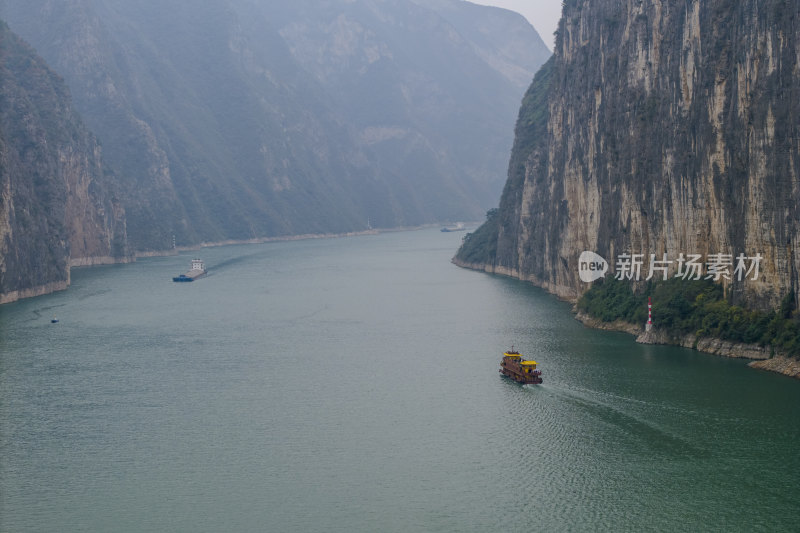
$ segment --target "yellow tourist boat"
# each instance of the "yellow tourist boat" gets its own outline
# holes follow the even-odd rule
[[[541,371],[537,369],[537,361],[523,360],[522,355],[512,347],[511,350],[504,352],[499,372],[504,376],[523,384],[541,384],[543,381],[541,375]]]

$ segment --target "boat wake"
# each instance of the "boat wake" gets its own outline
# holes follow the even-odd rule
[[[639,440],[652,450],[669,455],[686,456],[696,458],[708,456],[708,452],[692,444],[689,439],[683,437],[673,431],[658,424],[657,420],[663,416],[663,409],[657,405],[639,400],[617,396],[604,397],[603,393],[586,389],[568,388],[550,385],[542,388],[571,403],[597,421],[604,423],[618,431],[622,431]]]
[[[65,304],[56,304],[38,308],[31,311],[32,317],[26,321],[36,321],[42,318],[43,314],[51,315],[53,310],[60,308],[65,307]]]
[[[221,271],[238,264],[250,261],[257,258],[269,255],[269,251],[261,250],[257,252],[239,256],[228,259],[213,265],[213,269],[209,270]]]

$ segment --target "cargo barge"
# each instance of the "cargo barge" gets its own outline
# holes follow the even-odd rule
[[[191,269],[187,272],[178,276],[172,278],[174,282],[190,282],[206,274],[205,266],[203,261],[199,259],[193,259],[191,265]]]
[[[442,227],[440,231],[443,232],[454,232],[465,231],[466,229],[463,223],[459,223],[454,225]]]
[[[511,350],[504,352],[504,354],[499,372],[503,375],[519,383],[526,384],[541,384],[543,381],[541,375],[541,371],[536,369],[537,365],[536,361],[523,360],[521,354],[512,347]]]

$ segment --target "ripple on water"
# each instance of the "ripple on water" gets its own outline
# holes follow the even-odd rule
[[[796,383],[749,370],[741,364],[669,347],[641,347],[627,336],[589,330],[574,321],[566,305],[525,284],[456,268],[449,261],[460,237],[436,230],[339,240],[206,249],[202,256],[215,274],[178,288],[169,279],[191,256],[145,259],[127,266],[77,270],[70,291],[3,308],[0,359],[0,516],[9,531],[355,531],[442,532],[708,530],[792,530],[800,509],[794,494],[800,474],[800,394]],[[499,353],[511,343],[541,364],[545,384],[523,387],[498,376]],[[59,305],[59,327],[50,327],[47,313]]]

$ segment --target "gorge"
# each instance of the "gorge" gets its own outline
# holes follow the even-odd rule
[[[5,182],[4,216],[19,219],[25,202],[38,208],[28,225],[6,234],[0,289],[4,301],[67,286],[69,265],[116,261],[211,243],[341,233],[475,219],[499,197],[519,99],[536,70],[551,54],[531,25],[517,13],[456,0],[379,2],[360,0],[278,2],[238,0],[199,3],[188,0],[156,2],[8,0],[0,7],[0,17],[55,74],[61,99],[56,107],[73,111],[98,146],[43,146],[51,123],[43,124],[38,136],[21,137],[40,104],[31,100],[31,113],[6,111],[2,121]],[[48,197],[58,203],[43,216],[47,203],[29,183],[36,176],[15,164],[14,142],[37,146],[22,155],[53,187]],[[24,85],[26,72],[12,70],[11,50],[2,49],[5,85]],[[90,168],[93,177],[73,184],[62,168]],[[36,151],[54,150],[50,163],[39,162]]]

